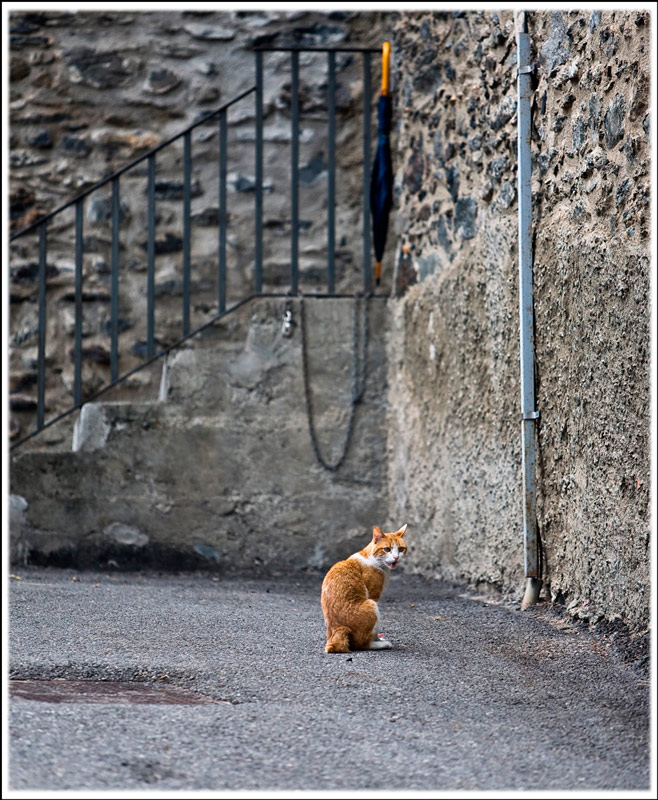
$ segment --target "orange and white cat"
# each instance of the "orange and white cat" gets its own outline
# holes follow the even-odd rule
[[[378,602],[392,570],[396,568],[407,550],[404,536],[407,524],[393,533],[385,533],[378,527],[374,527],[372,540],[364,549],[333,565],[322,582],[321,603],[326,626],[327,640],[325,649],[327,653],[344,653],[352,650],[387,649],[392,647],[391,643],[378,637],[379,617]]]

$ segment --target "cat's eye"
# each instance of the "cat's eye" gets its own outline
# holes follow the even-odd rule
[[[391,550],[391,548],[389,547],[385,547],[383,548],[384,552],[390,552]]]

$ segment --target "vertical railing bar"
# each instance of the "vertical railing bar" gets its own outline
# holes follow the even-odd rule
[[[327,216],[328,234],[328,252],[327,281],[328,293],[334,293],[335,287],[335,157],[336,153],[335,130],[335,53],[330,51],[328,55],[328,212]]]
[[[226,282],[227,260],[227,224],[228,220],[227,207],[227,114],[225,109],[219,116],[219,146],[220,150],[219,173],[219,247],[218,270],[218,313],[224,313],[226,306]]]
[[[368,51],[363,56],[363,145],[363,269],[364,289],[365,293],[369,293],[371,286],[370,239],[370,203],[369,194],[371,155],[371,137],[370,126],[371,104],[371,55]]]
[[[256,52],[256,88],[255,101],[256,105],[255,158],[255,250],[254,275],[254,291],[259,294],[262,290],[263,225],[263,52]]]
[[[119,231],[120,177],[115,177],[112,182],[112,238],[111,261],[111,344],[110,352],[111,382],[117,381],[118,376],[118,306],[119,284]]]
[[[82,261],[83,247],[83,200],[78,200],[75,206],[75,312],[74,347],[74,406],[81,406],[82,396],[82,297],[83,265]]]
[[[147,357],[152,358],[155,352],[155,272],[155,155],[151,154],[148,159],[148,200],[147,223]]]
[[[190,226],[191,204],[191,132],[187,132],[184,137],[184,168],[183,219],[183,335],[188,336],[190,328]]]
[[[298,236],[299,214],[299,102],[299,52],[293,51],[291,55],[292,64],[291,85],[291,177],[291,292],[296,294],[298,290]]]
[[[37,431],[44,427],[45,406],[45,353],[46,331],[46,302],[47,256],[47,242],[46,238],[47,228],[47,222],[39,226],[39,273],[38,296],[38,343],[37,366]]]

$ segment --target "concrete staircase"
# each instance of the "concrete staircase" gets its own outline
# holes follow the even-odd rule
[[[84,405],[76,422],[71,449],[56,451],[18,450],[11,460],[11,555],[13,563],[68,564],[83,567],[204,567],[233,572],[259,571],[278,572],[323,568],[366,542],[373,524],[388,525],[386,481],[386,307],[381,299],[369,300],[370,332],[367,389],[357,412],[352,443],[345,463],[337,473],[328,472],[316,460],[311,445],[304,399],[300,324],[290,339],[281,336],[282,299],[255,299],[168,356],[161,367],[159,396],[142,402],[101,401]],[[325,457],[331,459],[342,443],[350,405],[353,301],[349,299],[306,299],[309,362],[318,436]],[[293,301],[294,320],[299,324],[298,301]]]

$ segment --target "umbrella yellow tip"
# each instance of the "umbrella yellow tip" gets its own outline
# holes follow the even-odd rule
[[[387,95],[389,91],[389,71],[390,49],[390,43],[387,41],[383,43],[382,56],[382,86],[381,95]]]

